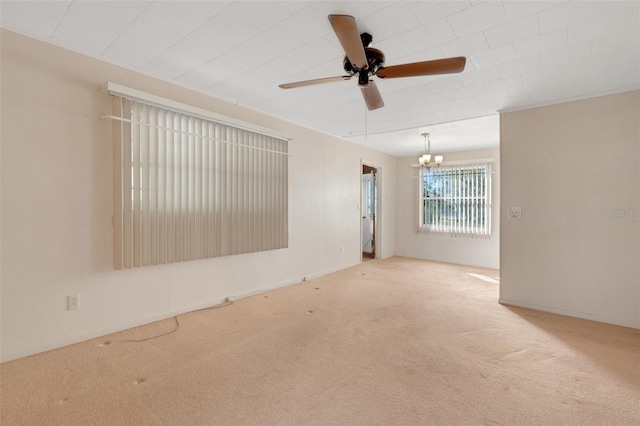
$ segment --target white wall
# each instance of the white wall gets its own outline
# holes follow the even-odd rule
[[[501,302],[616,324],[640,328],[640,124],[640,91],[624,93],[505,114],[501,114],[502,203],[503,218],[501,236]],[[510,206],[522,207],[522,219],[506,218],[506,209]]]
[[[381,257],[394,255],[394,207],[391,201],[395,185],[395,158],[378,152],[164,82],[3,30],[2,29],[1,98],[2,115],[1,200],[1,360],[9,360],[216,303],[227,297],[242,296],[348,267],[360,261],[360,189],[361,161],[380,166],[383,170],[380,237]],[[98,90],[106,80],[280,131],[291,137],[289,176],[289,249],[121,271],[112,270],[112,122],[99,119],[100,113],[111,111],[111,98]],[[66,311],[66,296],[80,294],[80,310]]]
[[[398,158],[396,164],[396,203],[398,207],[396,211],[396,254],[400,256],[452,263],[493,268],[499,267],[500,179],[500,168],[499,149],[490,149],[445,153],[445,164],[480,159],[494,159],[492,179],[492,235],[490,239],[485,239],[461,237],[453,237],[448,235],[418,231],[418,225],[419,203],[418,199],[419,169],[410,166],[417,163],[417,155],[409,157]]]

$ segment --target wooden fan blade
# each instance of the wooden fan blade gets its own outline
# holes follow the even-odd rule
[[[364,49],[356,23],[355,18],[349,15],[329,15],[328,18],[344,50],[349,61],[358,69],[364,69],[368,67],[368,63]]]
[[[381,68],[376,75],[381,78],[393,78],[430,75],[453,73],[457,73],[463,71],[466,63],[466,57],[456,57],[450,58],[412,63],[398,65]]]
[[[369,84],[366,86],[360,86],[365,102],[367,106],[368,110],[374,110],[383,107],[384,103],[382,99],[379,91],[374,81],[369,81]]]
[[[300,87],[313,85],[326,83],[340,81],[345,80],[349,80],[352,76],[346,75],[344,76],[340,76],[324,78],[303,81],[293,82],[292,83],[280,84],[279,87],[285,89],[295,88]]]

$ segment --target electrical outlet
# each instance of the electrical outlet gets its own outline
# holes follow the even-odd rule
[[[519,207],[508,207],[508,216],[511,218],[521,218],[521,208]]]
[[[341,250],[341,254],[344,254],[344,247],[342,247]]]
[[[75,310],[79,309],[79,295],[73,295],[67,297],[67,309],[70,310]]]

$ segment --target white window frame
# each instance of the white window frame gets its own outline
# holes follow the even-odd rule
[[[490,238],[492,231],[491,221],[492,211],[491,199],[492,187],[492,162],[475,162],[471,163],[425,168],[420,169],[420,176],[418,184],[418,227],[420,231],[457,236],[467,236],[485,238]],[[429,195],[424,187],[427,174],[438,177],[448,174],[466,174],[469,179],[442,179],[437,190],[441,191],[442,195],[434,197]],[[481,184],[484,179],[484,185],[482,193],[473,190]],[[477,219],[484,215],[484,220],[479,223]],[[430,214],[425,210],[429,206]]]

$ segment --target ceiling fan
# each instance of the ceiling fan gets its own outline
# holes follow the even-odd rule
[[[374,110],[384,106],[379,90],[370,77],[375,76],[382,79],[454,73],[463,72],[466,61],[466,57],[456,57],[403,64],[385,67],[385,57],[382,51],[369,47],[372,41],[372,36],[366,32],[359,34],[355,18],[349,15],[332,14],[327,17],[343,48],[346,55],[343,62],[346,75],[288,83],[279,85],[280,88],[287,89],[351,79],[354,75],[358,75],[358,84],[361,89],[368,110]]]

